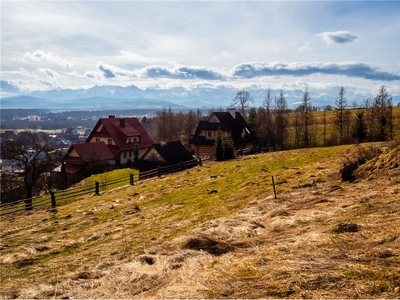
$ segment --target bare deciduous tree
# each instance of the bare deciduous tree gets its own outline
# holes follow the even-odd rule
[[[387,92],[386,88],[383,85],[374,99],[373,106],[373,114],[375,118],[375,133],[377,134],[377,138],[382,141],[392,138],[393,134],[392,98]]]
[[[33,133],[29,133],[29,137],[31,141],[31,148],[27,149],[17,142],[12,142],[8,143],[2,148],[3,156],[14,161],[22,173],[24,187],[26,192],[25,205],[26,210],[29,210],[33,208],[32,203],[32,197],[42,189],[45,185],[45,180],[44,175],[52,170],[56,165],[60,158],[57,151],[55,151],[48,141],[41,138],[37,135]]]
[[[237,106],[243,117],[244,115],[244,118],[246,114],[246,110],[251,107],[252,102],[253,104],[253,99],[251,98],[250,93],[244,90],[242,90],[238,92],[237,93],[231,104],[232,107],[236,107]]]

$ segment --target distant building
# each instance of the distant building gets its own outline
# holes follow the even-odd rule
[[[137,165],[139,169],[145,169],[149,170],[154,168],[172,165],[176,165],[180,163],[189,161],[194,159],[194,158],[180,141],[174,141],[172,142],[162,142],[157,144],[153,144],[143,155]]]
[[[2,137],[4,141],[9,140],[15,140],[16,136],[16,133],[15,135],[14,131],[7,130],[3,133]]]
[[[228,112],[213,112],[207,120],[199,122],[195,133],[193,137],[189,142],[195,149],[196,157],[213,157],[215,148],[215,141],[217,138],[219,131],[223,139],[229,138],[232,140],[235,150],[239,150],[254,147],[258,139],[256,135],[244,119],[240,113],[230,109]]]
[[[17,160],[9,159],[3,159],[1,165],[2,176],[3,175],[9,176],[22,171],[20,167],[19,163]]]
[[[117,118],[114,116],[109,116],[109,118],[103,118],[99,119],[91,132],[83,144],[96,143],[97,148],[92,145],[81,148],[80,144],[73,144],[71,147],[65,160],[66,164],[66,170],[72,173],[82,169],[82,163],[87,164],[87,156],[89,150],[93,153],[94,148],[99,150],[95,155],[97,160],[102,161],[109,161],[110,166],[114,168],[121,168],[129,165],[135,160],[135,151],[137,151],[139,159],[149,148],[154,143],[146,131],[137,118]],[[109,158],[112,154],[112,159]]]
[[[83,177],[87,175],[95,165],[100,165],[112,167],[115,167],[115,157],[104,142],[96,142],[92,143],[73,144],[68,150],[67,155],[65,162],[66,172],[71,174],[75,174]]]

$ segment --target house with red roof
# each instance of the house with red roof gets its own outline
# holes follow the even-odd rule
[[[104,142],[96,142],[92,143],[73,144],[69,149],[65,160],[65,164],[66,172],[70,174],[79,174],[83,176],[90,172],[97,173],[95,169],[100,170],[100,166],[107,167],[115,168],[115,157]]]
[[[152,146],[153,142],[148,134],[137,118],[130,117],[124,118],[117,118],[113,115],[106,118],[99,119],[91,132],[83,144],[73,144],[70,148],[65,159],[65,165],[67,173],[75,173],[80,172],[91,163],[95,161],[100,162],[107,162],[111,168],[119,168],[130,165],[135,159],[135,154],[139,158]]]

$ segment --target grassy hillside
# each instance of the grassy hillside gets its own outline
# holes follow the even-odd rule
[[[143,181],[134,186],[126,186],[102,192],[100,196],[86,196],[59,207],[54,211],[39,210],[29,214],[1,218],[1,246],[0,251],[1,273],[1,297],[8,298],[254,298],[288,297],[299,298],[363,298],[400,297],[400,167],[400,146],[386,152],[357,170],[357,179],[352,182],[341,182],[339,172],[343,162],[362,152],[360,147],[349,146],[307,149],[261,154],[224,162],[207,162],[201,167],[163,177]],[[278,198],[274,199],[270,176],[274,176]],[[383,144],[372,145],[382,148]]]

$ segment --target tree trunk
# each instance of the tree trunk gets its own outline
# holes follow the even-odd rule
[[[27,190],[25,202],[25,210],[28,211],[33,209],[32,199],[33,191],[33,187],[31,186],[27,186],[26,188]]]

